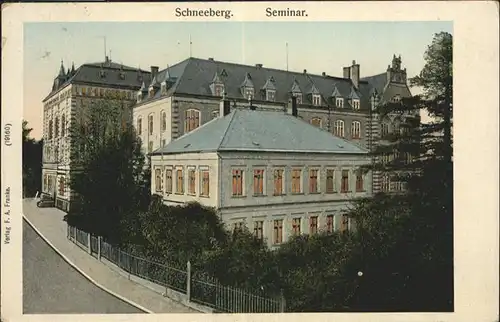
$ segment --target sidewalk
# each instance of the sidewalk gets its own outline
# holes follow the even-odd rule
[[[36,202],[32,199],[23,199],[23,215],[27,220],[43,237],[70,265],[74,266],[95,284],[117,297],[149,313],[201,313],[194,310],[161,295],[129,280],[102,263],[68,240],[66,236],[67,232],[66,228],[66,224],[63,220],[65,213],[55,208],[36,208]]]

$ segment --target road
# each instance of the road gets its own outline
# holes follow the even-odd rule
[[[72,267],[43,240],[27,223],[23,221],[23,314],[34,314],[49,313],[54,314],[67,313],[83,314],[98,313],[102,314],[109,313],[144,313],[143,311],[117,298],[97,287]]]

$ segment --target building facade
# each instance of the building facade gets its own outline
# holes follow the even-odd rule
[[[59,73],[55,79],[50,93],[43,101],[43,137],[44,145],[42,165],[42,193],[53,198],[58,208],[69,211],[71,202],[75,200],[75,195],[68,186],[73,172],[78,171],[78,160],[72,152],[73,148],[70,133],[70,127],[79,122],[85,122],[85,111],[95,103],[103,100],[118,101],[126,107],[124,117],[132,118],[132,106],[136,101],[136,93],[143,82],[150,83],[150,72],[114,63],[106,57],[105,61],[101,63],[84,64],[77,69],[73,66],[66,71],[62,62]]]
[[[223,100],[219,109],[219,116],[152,153],[152,192],[162,196],[165,203],[172,205],[193,201],[218,209],[222,219],[230,228],[237,229],[245,226],[258,237],[266,240],[268,246],[275,246],[287,241],[292,235],[306,233],[313,234],[323,230],[331,231],[352,229],[354,223],[344,214],[352,199],[371,196],[371,174],[360,171],[360,167],[370,162],[368,150],[344,140],[299,119],[296,107],[271,111],[252,106],[232,109],[230,100]]]
[[[133,113],[134,123],[143,143],[144,153],[150,153],[217,117],[219,113],[219,102],[223,94],[231,101],[231,108],[245,108],[250,102],[264,110],[282,110],[288,103],[291,96],[296,97],[298,106],[298,116],[304,121],[328,131],[361,147],[369,149],[376,147],[382,137],[381,132],[388,128],[381,123],[388,122],[390,131],[397,126],[398,120],[395,115],[383,120],[375,113],[377,106],[387,100],[394,100],[411,95],[407,85],[406,70],[401,68],[401,59],[394,56],[392,64],[385,73],[365,78],[360,78],[360,65],[353,61],[352,65],[344,68],[342,77],[334,77],[326,74],[314,75],[305,70],[301,73],[266,68],[260,64],[252,66],[216,61],[210,58],[206,60],[194,58],[190,58],[160,71],[153,71],[152,82],[147,86],[143,86],[137,93],[137,101]],[[382,190],[381,179],[377,178],[374,182],[374,191]]]

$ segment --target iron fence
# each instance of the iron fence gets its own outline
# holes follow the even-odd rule
[[[275,299],[267,297],[256,295],[237,288],[223,285],[213,278],[203,273],[194,273],[191,282],[191,300],[200,304],[208,306],[214,309],[218,312],[233,313],[276,313],[284,311],[285,305],[283,297]]]
[[[77,243],[82,247],[86,249],[88,249],[89,245],[88,244],[88,233],[87,233],[76,228],[75,227],[76,232],[75,233]]]
[[[78,245],[87,250],[98,259],[102,257],[106,259],[128,273],[162,286],[185,294],[188,300],[212,308],[215,312],[238,313],[276,313],[285,311],[285,301],[283,297],[273,298],[262,294],[258,295],[238,288],[223,285],[214,278],[203,271],[191,271],[191,267],[188,262],[186,269],[176,268],[131,254],[98,238],[76,228],[68,225],[68,237]]]

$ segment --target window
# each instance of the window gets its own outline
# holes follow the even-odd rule
[[[152,153],[153,151],[153,141],[149,141],[148,146],[148,153]]]
[[[403,188],[403,182],[399,181],[395,182],[394,183],[394,190],[397,191],[401,191],[405,190]]]
[[[194,195],[196,192],[195,185],[196,187],[196,173],[195,169],[189,169],[188,172],[188,194]]]
[[[269,101],[275,101],[275,96],[276,92],[273,90],[266,90],[266,100]]]
[[[254,170],[254,195],[261,196],[264,194],[264,170],[260,169],[256,170]]]
[[[381,189],[381,191],[386,192],[390,191],[390,186],[391,184],[390,179],[388,175],[384,175],[382,178]]]
[[[162,192],[162,180],[161,169],[155,169],[155,188],[156,192]]]
[[[327,225],[327,233],[332,233],[334,228],[334,216],[332,215],[327,215],[326,219]]]
[[[291,181],[292,186],[292,190],[291,192],[296,194],[301,193],[301,169],[293,169],[292,172],[292,183]]]
[[[171,169],[167,169],[166,171],[165,178],[165,189],[166,193],[172,193],[173,180],[172,179],[172,171]]]
[[[236,169],[232,171],[232,195],[235,196],[242,196],[243,194],[243,172],[244,171]]]
[[[51,140],[53,136],[53,121],[51,120],[49,120],[48,133],[48,139]]]
[[[186,133],[191,131],[199,127],[200,123],[200,112],[196,110],[187,110],[185,113],[184,128],[184,132]]]
[[[327,193],[331,193],[335,192],[334,172],[336,170],[332,169],[327,169],[326,174],[326,191]]]
[[[356,192],[363,192],[364,190],[363,175],[361,171],[358,171],[356,175]]]
[[[344,193],[348,192],[349,188],[349,170],[342,170],[341,183],[341,192]]]
[[[340,227],[339,228],[340,232],[344,232],[348,230],[349,228],[349,217],[347,215],[343,214],[344,215],[341,215]]]
[[[334,134],[339,137],[344,137],[344,121],[340,120],[336,120],[334,124]]]
[[[142,135],[142,119],[140,116],[137,120],[137,132],[139,136]]]
[[[317,193],[318,191],[318,170],[316,169],[311,169],[309,172],[309,192],[312,193]]]
[[[54,137],[57,138],[59,135],[59,120],[57,116],[55,119]]]
[[[312,235],[317,233],[318,229],[318,216],[311,216],[309,219],[309,234]]]
[[[216,84],[218,85],[215,85],[215,96],[217,96],[222,97],[224,92],[224,85],[220,84]]]
[[[283,241],[283,220],[279,219],[281,220],[274,220],[274,226],[273,243],[276,244],[281,244]]]
[[[154,120],[154,115],[152,114],[151,113],[148,117],[148,131],[149,135],[152,135],[153,134]]]
[[[344,99],[342,98],[336,98],[336,107],[339,108],[343,108]]]
[[[82,87],[81,89],[81,93],[82,95],[86,95],[87,93],[87,88],[86,87]]]
[[[243,221],[241,221],[233,223],[233,232],[242,232],[244,228],[245,225]]]
[[[263,221],[255,221],[254,224],[254,235],[257,239],[262,240],[263,238]]]
[[[292,223],[292,234],[293,236],[297,236],[300,235],[301,231],[301,219],[299,218],[293,218]]]
[[[381,126],[381,136],[382,138],[388,135],[389,131],[389,127],[388,124],[384,123],[382,123]]]
[[[314,94],[313,96],[312,94],[312,101],[313,105],[317,106],[321,105],[321,96],[319,95]]]
[[[392,100],[393,102],[397,103],[401,101],[401,96],[399,95],[395,95]]]
[[[247,100],[253,99],[254,93],[254,89],[249,87],[246,87],[245,90],[245,98],[249,99]]]
[[[352,104],[353,109],[360,109],[360,101],[357,99],[353,99]]]
[[[167,125],[167,117],[166,112],[162,111],[161,114],[162,119],[161,122],[161,130],[162,132],[166,131]]]
[[[296,92],[292,94],[295,98],[296,96],[296,103],[298,104],[302,104],[302,94],[298,92]]]
[[[200,195],[206,197],[210,196],[209,195],[209,171],[207,170],[202,170],[201,173],[201,191]]]
[[[176,193],[179,194],[183,194],[184,192],[184,181],[183,170],[181,169],[177,169],[177,176],[176,189]]]
[[[275,169],[274,172],[274,195],[283,195],[283,181],[283,173],[284,173],[283,169]]]
[[[61,136],[64,137],[66,136],[66,122],[65,115],[62,115],[61,120]]]
[[[100,88],[99,91],[99,96],[102,97],[104,96],[104,89]]]
[[[59,184],[59,195],[64,195],[65,189],[65,177],[60,177]]]
[[[353,139],[360,139],[361,135],[360,136],[361,132],[360,130],[361,128],[361,123],[358,121],[353,121],[351,127],[351,134]]]
[[[396,135],[400,133],[400,127],[399,123],[395,123],[397,122],[393,123],[393,130],[392,132],[396,134]]]
[[[319,118],[315,117],[311,119],[310,123],[315,126],[321,128],[322,126],[322,122],[321,118]]]

